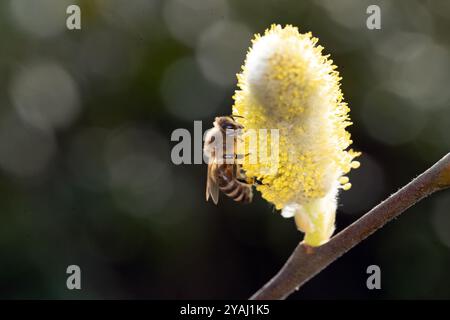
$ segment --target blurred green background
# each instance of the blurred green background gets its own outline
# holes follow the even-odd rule
[[[343,78],[342,87],[355,124],[350,128],[356,149],[362,151],[361,168],[351,173],[353,188],[341,195],[336,225],[339,231],[450,151],[450,1],[417,1],[173,0],[85,0],[7,0],[0,2],[0,272],[0,298],[102,298],[202,299],[213,298],[247,298],[275,274],[301,238],[292,220],[283,219],[258,195],[250,206],[240,206],[222,196],[218,207],[204,201],[206,165],[173,165],[170,159],[172,130],[183,127],[193,132],[193,120],[202,120],[206,130],[216,115],[230,114],[236,78],[253,33],[261,32],[273,23],[297,25],[302,32],[312,31],[334,60]],[[423,201],[343,257],[290,297],[293,299],[333,298],[393,299],[450,298],[450,192],[443,192]],[[366,287],[366,268],[373,263],[381,266],[382,290],[369,291]],[[66,30],[66,9],[69,4],[79,4],[82,16],[82,30]],[[73,263],[82,269],[82,291],[66,289],[66,268]],[[381,7],[382,30],[366,29],[366,8],[372,3]]]

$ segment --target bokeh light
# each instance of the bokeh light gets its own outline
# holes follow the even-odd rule
[[[139,34],[149,21],[156,19],[156,9],[157,1],[153,0],[135,0],[131,2],[119,0],[97,0],[98,7],[98,11],[105,20],[110,24],[116,27],[126,30],[130,32]]]
[[[75,119],[78,114],[80,107],[80,98],[77,86],[70,74],[57,64],[50,62],[25,64],[12,81],[10,89],[11,99],[19,114],[24,120],[39,128],[47,130],[64,127],[70,125]]]
[[[228,8],[226,0],[211,0],[207,1],[201,0],[192,0],[188,1],[182,0],[168,0],[164,2],[163,15],[167,27],[173,36],[179,41],[189,46],[195,46],[198,38],[202,31],[212,24],[225,18],[228,16]]]
[[[66,0],[41,0],[37,1],[19,0],[10,0],[11,16],[20,28],[31,35],[43,38],[55,36],[66,30],[66,8],[74,1]]]
[[[225,96],[225,91],[220,87],[207,81],[201,72],[198,66],[193,58],[182,58],[168,67],[161,82],[161,95],[169,112],[174,116],[181,119],[191,121],[203,118],[209,116],[215,115],[221,103]]]
[[[246,26],[239,23],[231,22],[218,22],[203,32],[200,38],[196,51],[196,57],[203,73],[209,80],[217,84],[225,87],[230,86],[234,86],[237,80],[236,75],[240,71],[240,67],[243,63],[246,51],[250,44],[250,39],[252,39],[252,34]]]
[[[69,151],[67,155],[67,165],[76,184],[93,192],[103,192],[107,190],[109,181],[108,172],[106,168],[105,151],[105,145],[109,134],[109,130],[102,128],[86,128],[74,135],[69,145]]]
[[[173,188],[170,169],[167,162],[164,157],[168,152],[162,155],[164,148],[167,148],[166,142],[156,134],[146,132],[137,128],[130,127],[116,130],[110,137],[105,155],[108,169],[110,186],[115,201],[119,208],[131,214],[152,218],[152,215],[158,214],[164,207],[169,199]]]
[[[450,93],[447,89],[447,85],[450,81],[450,76],[447,70],[450,70],[450,55],[446,49],[433,43],[421,43],[422,47],[411,48],[407,55],[402,55],[402,59],[397,62],[391,71],[390,77],[390,81],[387,85],[391,91],[408,100],[411,106],[416,106],[423,109],[447,107],[450,100]],[[412,43],[419,43],[413,40]]]
[[[17,177],[26,177],[38,175],[48,166],[53,154],[56,150],[55,142],[53,136],[49,134],[29,126],[14,115],[2,116],[0,124],[0,167],[5,171]]]
[[[362,110],[362,117],[363,123],[366,127],[368,132],[372,138],[387,145],[401,145],[412,141],[420,134],[426,123],[427,119],[426,113],[402,102],[400,98],[381,89],[373,89],[366,97],[365,105]]]

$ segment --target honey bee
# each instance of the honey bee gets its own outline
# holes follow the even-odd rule
[[[243,203],[251,203],[253,196],[251,180],[247,179],[241,164],[237,163],[236,159],[243,156],[236,153],[236,142],[241,133],[243,126],[235,121],[233,117],[224,116],[222,117],[216,117],[213,128],[208,132],[205,138],[204,148],[204,152],[209,158],[207,177],[206,194],[206,202],[210,196],[216,205],[219,198],[219,190],[235,201]],[[226,145],[227,135],[233,138],[232,146]],[[222,155],[218,152],[222,150]],[[220,136],[222,139],[215,138]]]

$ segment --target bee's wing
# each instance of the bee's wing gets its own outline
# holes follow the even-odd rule
[[[208,201],[210,196],[215,204],[219,203],[218,202],[219,196],[219,188],[212,175],[212,164],[209,164],[208,167],[207,177],[206,194],[206,201]]]

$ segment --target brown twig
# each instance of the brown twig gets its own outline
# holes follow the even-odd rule
[[[300,243],[296,248],[280,271],[266,284],[249,299],[256,300],[284,299],[320,272],[330,264],[391,220],[422,199],[433,193],[450,187],[450,152],[427,170],[408,184],[375,207],[359,219],[342,231],[334,236],[330,241],[320,247],[312,248]]]

